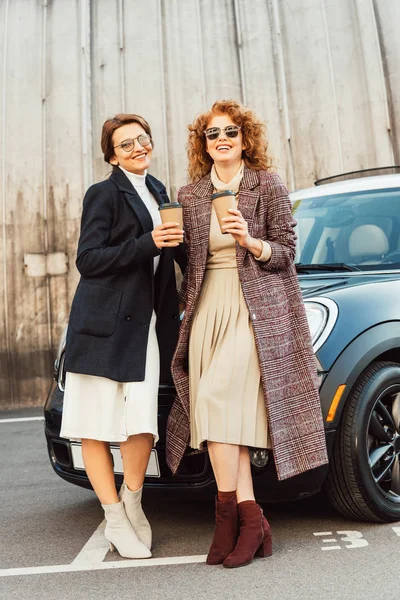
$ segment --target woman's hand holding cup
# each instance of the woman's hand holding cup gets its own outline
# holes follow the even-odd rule
[[[154,241],[158,248],[169,247],[175,247],[182,243],[183,243],[183,206],[178,202],[164,202],[159,207],[162,224],[154,229],[153,234],[155,234],[156,238],[153,236]],[[161,230],[162,233],[158,234],[157,230]]]
[[[222,227],[225,233],[230,233],[239,244],[239,245],[243,247],[247,247],[251,239],[248,230],[248,225],[244,218],[239,210],[235,209],[228,209],[230,216],[221,219],[224,224]]]
[[[184,232],[179,223],[173,222],[167,222],[159,225],[155,227],[152,233],[153,240],[156,246],[160,249],[168,247],[177,247],[183,240],[183,236]]]
[[[226,233],[230,233],[238,243],[241,246],[249,250],[257,259],[260,258],[263,252],[264,244],[260,239],[254,238],[248,233],[248,224],[243,217],[240,211],[236,209],[228,209],[231,216],[222,218],[223,225],[223,229]]]

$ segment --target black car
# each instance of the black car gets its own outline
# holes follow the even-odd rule
[[[267,450],[250,449],[256,496],[262,502],[296,499],[310,495],[323,488],[338,511],[352,519],[387,522],[400,520],[400,175],[392,174],[331,182],[291,194],[298,233],[297,267],[319,369],[321,403],[331,464],[278,483],[272,457]],[[161,386],[159,392],[159,425],[160,439],[149,463],[145,486],[156,488],[215,490],[212,470],[206,453],[185,456],[176,475],[172,476],[165,462],[165,433],[167,420],[174,396],[174,388]],[[71,483],[91,488],[83,466],[80,443],[60,438],[64,376],[64,337],[60,344],[55,366],[55,382],[45,405],[45,431],[51,464],[58,475]],[[112,448],[117,485],[122,483],[122,468],[118,445]]]

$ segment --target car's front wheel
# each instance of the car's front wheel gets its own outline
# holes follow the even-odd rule
[[[366,369],[356,384],[347,400],[346,405],[335,441],[326,488],[327,493],[332,503],[341,513],[350,518],[379,522],[388,522],[400,520],[400,364],[380,361],[372,364]]]

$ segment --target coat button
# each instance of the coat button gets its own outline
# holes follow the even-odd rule
[[[179,315],[177,314],[173,314],[172,317],[174,319],[178,319],[179,317]]]
[[[126,314],[124,318],[126,321],[130,321],[131,319],[131,315],[127,314]]]

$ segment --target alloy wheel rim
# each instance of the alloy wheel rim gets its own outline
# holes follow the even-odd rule
[[[371,411],[367,431],[367,454],[371,476],[380,493],[391,502],[400,503],[400,384],[396,384],[383,391],[378,397]]]

